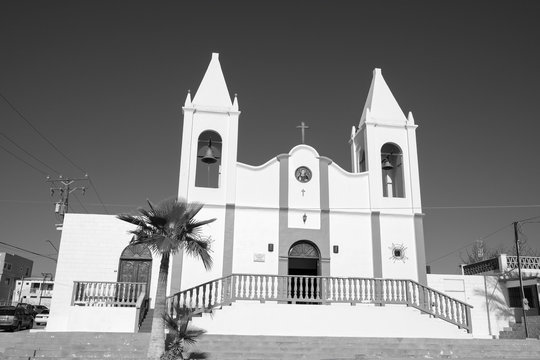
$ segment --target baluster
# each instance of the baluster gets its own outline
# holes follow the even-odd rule
[[[254,276],[248,276],[248,293],[247,298],[250,299],[254,297],[254,291],[255,293],[254,284]]]
[[[351,286],[350,279],[348,278],[346,278],[343,280],[344,284],[344,300],[348,302],[350,302],[351,298],[352,298],[351,291]]]
[[[444,301],[444,314],[446,318],[451,318],[449,309],[450,303],[449,298],[446,296],[443,297]]]
[[[458,320],[456,311],[456,307],[458,303],[456,301],[452,301],[450,310],[451,318],[452,319],[455,321],[457,321]]]
[[[361,287],[361,293],[360,291],[361,296],[360,300],[363,301],[367,301],[369,298],[369,280],[367,279],[361,279],[360,285]]]
[[[273,276],[268,276],[267,279],[268,295],[267,296],[269,300],[271,300],[275,299],[274,288],[275,290],[275,285],[274,280],[275,282],[275,277]]]
[[[241,299],[243,299],[245,290],[244,291],[245,285],[245,277],[246,276],[242,275],[238,277],[238,297]]]
[[[292,291],[293,293],[292,284],[292,277],[287,277],[286,279],[287,283],[286,294],[287,299],[289,299],[289,297],[292,301],[293,296]]]

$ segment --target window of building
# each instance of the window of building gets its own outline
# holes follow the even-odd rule
[[[10,285],[11,280],[9,277],[5,279],[5,283],[6,285]]]
[[[5,262],[4,265],[4,270],[11,271],[12,267],[12,264],[7,262]]]
[[[509,299],[509,303],[510,307],[518,308],[522,308],[522,304],[521,291],[519,287],[512,288],[508,288]],[[524,291],[525,297],[528,301],[528,304],[530,308],[536,307],[535,306],[533,292],[535,290],[535,286],[524,286]]]
[[[197,161],[195,187],[220,188],[221,163],[222,140],[220,135],[214,131],[208,130],[201,133],[198,139],[197,152]]]
[[[27,276],[27,278],[30,274],[30,269],[28,268],[26,268],[25,276]]]

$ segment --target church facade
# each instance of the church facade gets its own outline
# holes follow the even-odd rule
[[[475,287],[467,290],[466,281],[460,277],[426,275],[422,211],[414,118],[411,113],[405,116],[378,68],[374,70],[372,82],[359,123],[353,126],[350,135],[351,171],[347,171],[312,147],[302,143],[258,166],[237,162],[240,108],[237,96],[231,99],[217,54],[213,54],[209,65],[195,96],[188,92],[183,108],[183,126],[178,198],[205,204],[197,219],[217,218],[202,230],[211,240],[213,267],[207,271],[198,260],[179,252],[171,258],[168,283],[169,303],[190,307],[196,312],[214,312],[213,317],[205,316],[192,319],[197,325],[215,334],[458,337],[471,336],[473,321],[479,337],[492,334],[489,310],[485,312],[486,297],[476,297]],[[153,307],[160,259],[143,247],[130,245],[130,225],[110,215],[66,214],[59,252],[54,296],[47,331],[137,331],[147,307]]]
[[[352,171],[347,171],[309,146],[301,144],[259,166],[246,165],[237,161],[238,132],[240,112],[238,99],[231,100],[217,54],[213,54],[208,69],[193,99],[188,95],[183,108],[184,121],[178,197],[206,204],[200,217],[218,219],[205,232],[211,237],[215,266],[207,273],[195,259],[177,256],[173,263],[172,293],[232,273],[414,279],[425,284],[426,278],[422,215],[414,118],[404,115],[386,83],[380,69],[375,69],[370,90],[359,124],[353,126],[350,139]],[[211,163],[205,162],[208,153],[214,156]]]

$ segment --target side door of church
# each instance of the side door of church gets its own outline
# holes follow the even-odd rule
[[[129,283],[145,283],[147,296],[150,288],[152,261],[151,253],[147,246],[140,244],[129,245],[123,252],[120,258],[118,273],[118,282]],[[129,297],[136,297],[140,294],[129,294]]]

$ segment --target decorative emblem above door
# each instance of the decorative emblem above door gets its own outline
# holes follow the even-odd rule
[[[308,168],[304,166],[300,166],[302,167],[297,168],[295,172],[295,176],[298,181],[304,183],[306,183],[310,181],[312,176],[311,170]]]

